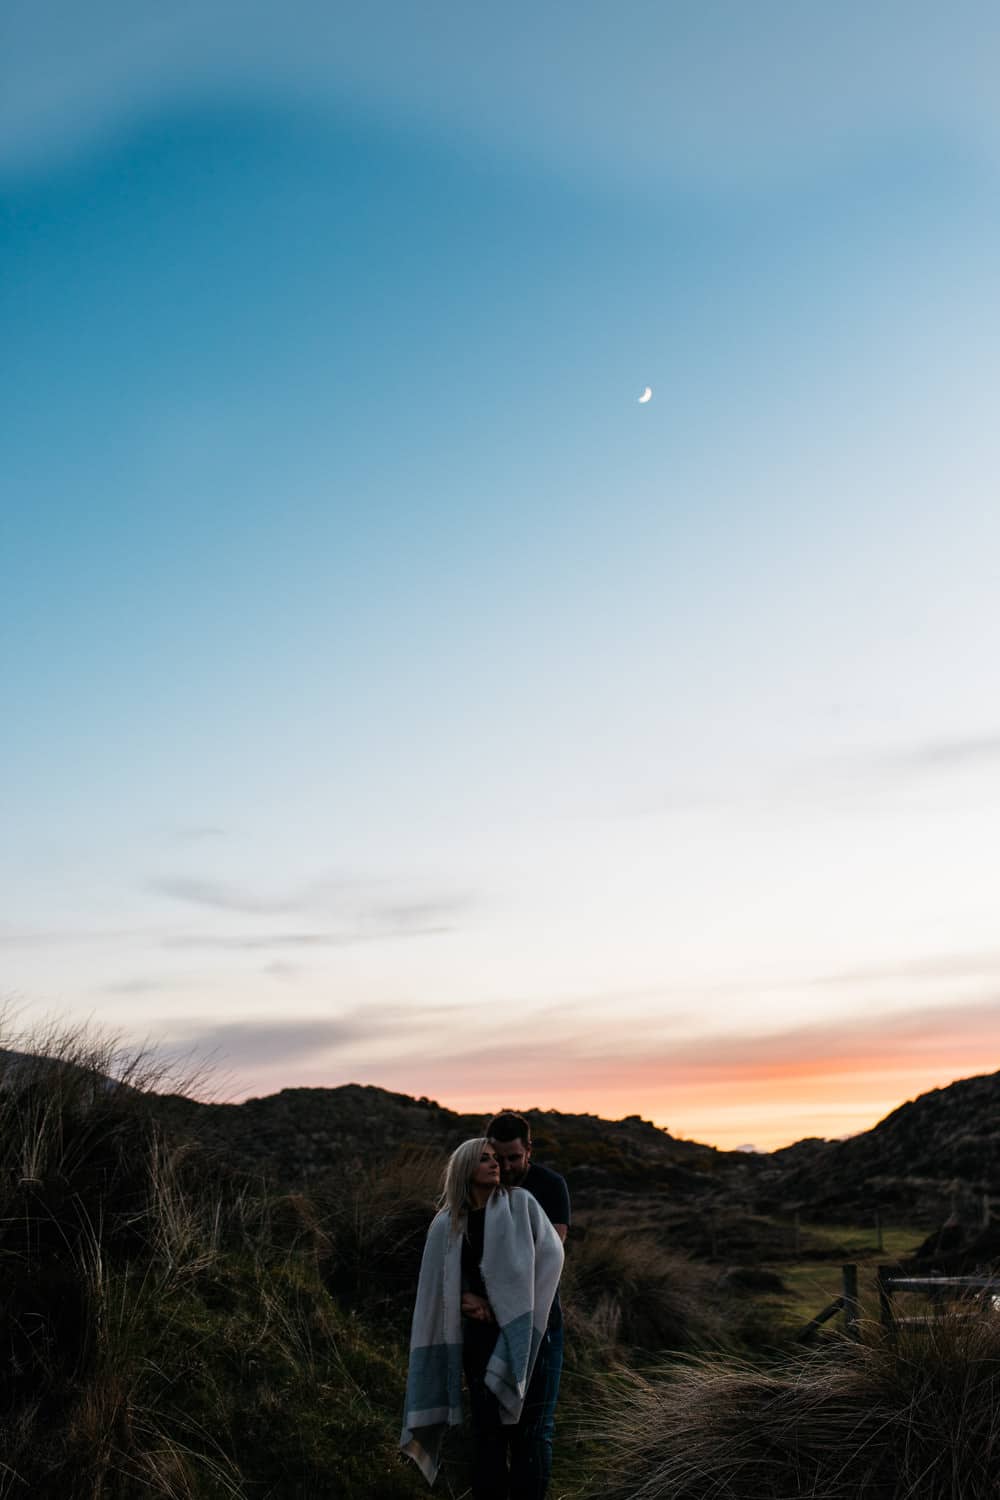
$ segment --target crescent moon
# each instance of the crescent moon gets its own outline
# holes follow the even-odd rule
[[[652,389],[647,386],[640,397],[638,398],[639,404],[646,404],[651,400],[652,394]]]

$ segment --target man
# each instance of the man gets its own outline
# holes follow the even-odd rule
[[[509,1493],[513,1500],[543,1500],[551,1471],[554,1418],[563,1360],[563,1322],[558,1290],[550,1314],[545,1337],[539,1351],[520,1422],[510,1432],[510,1456]],[[532,1142],[529,1122],[516,1112],[504,1111],[489,1121],[484,1131],[497,1155],[503,1187],[523,1187],[537,1199],[564,1243],[570,1221],[570,1202],[567,1184],[561,1175],[531,1161]]]

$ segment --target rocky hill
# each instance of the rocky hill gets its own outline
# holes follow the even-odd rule
[[[884,1210],[935,1222],[949,1213],[968,1218],[982,1211],[984,1197],[1000,1197],[1000,1072],[966,1079],[929,1092],[898,1107],[868,1131],[840,1142],[805,1140],[766,1157],[758,1186],[763,1201],[808,1211],[821,1217],[856,1216],[859,1208]]]
[[[405,1153],[432,1151],[443,1156],[463,1140],[482,1131],[489,1116],[460,1114],[426,1098],[417,1099],[366,1085],[349,1084],[335,1088],[298,1088],[234,1105],[201,1104],[179,1096],[161,1097],[157,1109],[172,1125],[192,1129],[242,1164],[264,1169],[289,1186],[303,1186],[350,1166],[371,1170]],[[750,1157],[677,1138],[636,1115],[618,1121],[530,1108],[523,1111],[532,1125],[535,1161],[556,1166],[585,1198],[605,1190],[636,1192],[665,1188],[686,1197],[710,1191],[722,1181],[753,1172]]]
[[[844,1141],[809,1139],[770,1154],[727,1152],[678,1138],[636,1115],[612,1122],[595,1116],[526,1109],[535,1140],[535,1160],[558,1167],[567,1177],[580,1211],[629,1207],[630,1213],[657,1223],[672,1221],[691,1248],[701,1249],[711,1236],[710,1221],[721,1218],[801,1215],[805,1219],[867,1223],[873,1212],[934,1226],[950,1212],[972,1219],[982,1212],[983,1194],[1000,1195],[1000,1073],[960,1081],[905,1103],[870,1130]],[[237,1105],[202,1104],[175,1096],[158,1100],[163,1117],[213,1143],[232,1163],[265,1171],[289,1187],[315,1186],[349,1168],[371,1170],[411,1152],[444,1155],[460,1141],[482,1130],[486,1116],[460,1115],[427,1098],[417,1099],[370,1086],[352,1084],[336,1088],[292,1089]]]
[[[727,1152],[676,1137],[636,1115],[619,1120],[533,1108],[523,1110],[532,1123],[536,1160],[556,1167],[567,1176],[582,1223],[589,1213],[610,1214],[665,1231],[695,1253],[712,1254],[723,1226],[731,1253],[760,1242],[762,1220],[771,1218],[866,1224],[879,1212],[883,1218],[937,1227],[950,1215],[971,1226],[983,1224],[990,1196],[1000,1200],[1000,1072],[962,1080],[904,1103],[868,1131],[843,1141],[808,1139],[772,1153]],[[462,1140],[483,1130],[486,1115],[459,1114],[426,1097],[414,1098],[372,1086],[350,1084],[334,1088],[296,1088],[237,1104],[204,1103],[179,1095],[146,1094],[158,1115],[172,1130],[204,1140],[233,1169],[266,1175],[289,1190],[317,1188],[343,1180],[344,1173],[374,1172],[414,1155],[437,1161]],[[0,1083],[20,1078],[38,1060],[4,1050],[0,1054]]]

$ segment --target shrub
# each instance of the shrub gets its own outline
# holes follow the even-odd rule
[[[877,1500],[994,1500],[1000,1486],[1000,1320],[987,1314],[974,1319],[942,1319],[929,1328],[902,1331],[898,1342],[883,1339],[876,1329],[867,1343],[841,1341],[825,1350],[792,1358],[766,1372],[728,1360],[701,1358],[654,1379],[621,1376],[604,1421],[614,1449],[613,1470],[601,1492],[612,1500],[777,1500],[854,1500],[860,1495]]]
[[[330,1246],[323,1272],[326,1287],[346,1307],[359,1311],[401,1332],[408,1330],[428,1226],[435,1212],[443,1165],[442,1153],[426,1149],[404,1150],[385,1166],[345,1173],[337,1184],[326,1187],[315,1196],[317,1224]]]
[[[653,1236],[612,1229],[589,1231],[569,1241],[562,1293],[569,1343],[577,1349],[577,1358],[588,1352],[614,1356],[617,1345],[659,1354],[666,1350],[687,1350],[708,1346],[719,1347],[727,1341],[713,1271],[663,1247]]]

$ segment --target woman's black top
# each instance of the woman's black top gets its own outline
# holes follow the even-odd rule
[[[465,1230],[462,1246],[462,1291],[468,1291],[485,1298],[487,1294],[480,1267],[484,1249],[485,1208],[468,1210]]]
[[[464,1353],[463,1361],[467,1379],[471,1383],[482,1382],[488,1362],[496,1343],[498,1329],[495,1324],[464,1316],[462,1321]],[[484,1247],[485,1209],[473,1209],[468,1211],[462,1246],[462,1289],[485,1298],[487,1294],[480,1267]]]

